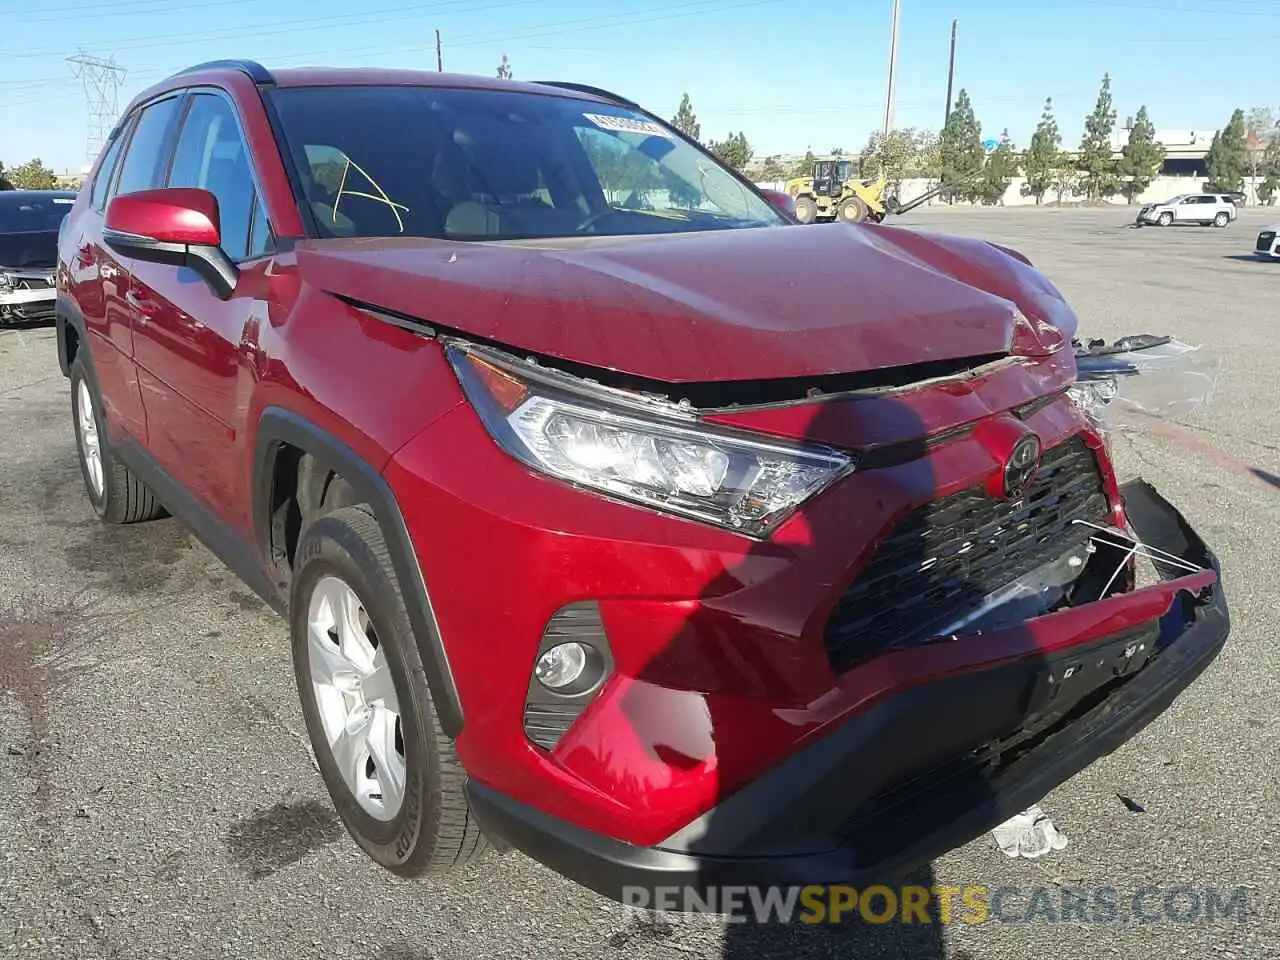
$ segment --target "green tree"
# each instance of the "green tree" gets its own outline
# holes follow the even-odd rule
[[[7,179],[7,175],[4,166],[3,162],[0,162],[0,190],[11,190],[15,189],[12,183]]]
[[[739,170],[743,170],[753,157],[754,152],[743,132],[731,134],[723,141],[713,141],[708,148],[725,163]]]
[[[811,149],[808,149],[802,159],[797,161],[790,172],[791,178],[808,177],[812,176],[813,166],[816,158]]]
[[[1112,194],[1118,189],[1119,181],[1112,140],[1116,118],[1116,113],[1113,104],[1109,73],[1104,75],[1094,110],[1085,120],[1085,131],[1080,144],[1078,167],[1080,172],[1079,185],[1088,200],[1096,200]]]
[[[1268,142],[1259,166],[1259,173],[1264,179],[1258,186],[1258,194],[1261,201],[1269,206],[1274,204],[1280,193],[1280,123],[1271,129]]]
[[[1048,98],[1045,103],[1041,118],[1032,136],[1029,147],[1022,159],[1026,180],[1023,190],[1025,194],[1034,197],[1036,205],[1042,204],[1044,194],[1054,185],[1054,173],[1060,163],[1061,145],[1061,136],[1053,110],[1052,99]]]
[[[693,140],[700,140],[701,128],[692,107],[690,97],[686,91],[682,96],[676,115],[672,120],[671,124]]]
[[[56,187],[56,176],[53,170],[45,166],[39,158],[34,158],[26,163],[15,167],[6,174],[8,178],[15,188],[22,189],[47,190]]]
[[[1149,187],[1153,179],[1158,175],[1167,151],[1155,139],[1155,129],[1143,104],[1139,110],[1119,161],[1118,172],[1122,180],[1121,190],[1131,205]]]
[[[838,146],[830,148],[829,155],[833,157],[843,157],[846,151],[843,147]]]
[[[987,205],[1000,205],[1018,169],[1018,158],[1006,128],[1004,129],[998,147],[987,157],[980,184],[982,202]]]
[[[1056,194],[1057,202],[1061,205],[1068,194],[1077,194],[1082,188],[1082,180],[1083,176],[1079,170],[1076,160],[1067,152],[1060,152],[1051,174],[1051,184]]]
[[[950,203],[957,197],[972,200],[981,194],[978,178],[983,169],[985,158],[981,140],[981,125],[976,119],[970,99],[965,89],[960,89],[953,109],[941,134],[939,146],[941,184],[948,187],[944,195]]]
[[[1205,158],[1208,181],[1205,186],[1206,191],[1242,191],[1244,187],[1244,177],[1248,167],[1245,139],[1245,119],[1243,110],[1236,109],[1226,127],[1215,133]]]
[[[507,55],[504,53],[497,67],[496,73],[496,77],[500,79],[511,79],[513,74],[511,68]]]
[[[913,134],[912,157],[907,167],[906,176],[933,179],[940,177],[940,143],[938,133],[930,130],[914,129]]]
[[[770,156],[765,159],[760,168],[759,173],[761,182],[777,182],[785,179],[787,175],[787,170],[781,163],[777,156]]]
[[[872,132],[860,156],[860,169],[863,177],[876,177],[882,175],[890,182],[897,183],[909,175],[918,154],[920,143],[917,131],[910,128],[891,130],[886,137],[882,131]]]

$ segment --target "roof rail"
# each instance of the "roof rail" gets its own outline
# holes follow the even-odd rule
[[[264,85],[271,85],[275,82],[271,73],[264,67],[255,61],[243,59],[221,59],[196,64],[179,71],[174,76],[179,76],[203,70],[214,69],[230,69],[237,70],[247,75],[255,84]]]
[[[554,81],[535,81],[539,84],[594,95],[628,107],[640,108],[638,104],[628,99],[598,87],[574,82]]]

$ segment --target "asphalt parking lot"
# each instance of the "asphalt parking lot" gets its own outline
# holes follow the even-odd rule
[[[1230,229],[1129,229],[1131,210],[931,210],[914,211],[898,224],[985,236],[1027,252],[1075,303],[1085,334],[1169,333],[1210,350],[1221,363],[1222,381],[1214,405],[1183,423],[1164,422],[1115,440],[1122,475],[1144,474],[1178,505],[1219,554],[1233,614],[1233,637],[1222,657],[1164,716],[1123,749],[1068,782],[1042,803],[1070,844],[1036,861],[1006,859],[988,835],[934,864],[935,883],[1024,890],[1009,914],[1026,914],[1031,888],[1113,889],[1122,905],[1143,888],[1247,889],[1248,917],[1095,923],[1050,907],[1028,922],[951,923],[929,928],[850,923],[836,929],[732,927],[703,916],[664,926],[647,923],[515,854],[494,856],[453,881],[405,883],[379,870],[361,855],[338,823],[304,746],[284,626],[175,521],[109,529],[97,523],[82,490],[64,381],[49,328],[0,330],[0,951],[23,957],[474,958],[810,957],[987,960],[1213,957],[1280,957],[1280,868],[1280,619],[1274,599],[1280,587],[1280,265],[1248,259],[1257,228],[1280,213],[1248,208]],[[1148,899],[1155,915],[1164,894]]]

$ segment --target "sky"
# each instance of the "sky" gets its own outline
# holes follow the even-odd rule
[[[489,0],[134,0],[0,0],[0,161],[11,167],[36,155],[59,173],[86,163],[87,106],[85,93],[66,58],[81,53],[112,59],[126,71],[118,96],[121,111],[136,93],[180,68],[209,59],[244,57],[272,66],[329,65],[435,68],[435,30],[441,30],[445,71],[491,75],[505,53],[517,79],[572,80],[611,89],[668,118],[688,91],[705,140],[743,130],[758,156],[842,147],[856,152],[883,122],[892,0],[842,0],[828,4],[790,0]],[[1068,146],[1076,145],[1104,73],[1110,73],[1119,123],[1145,103],[1158,130],[1212,130],[1224,125],[1235,107],[1280,106],[1280,0],[901,0],[895,126],[940,127],[944,118],[948,51],[952,19],[958,20],[955,88],[967,88],[986,138],[1008,130],[1016,145],[1025,146],[1049,96]]]

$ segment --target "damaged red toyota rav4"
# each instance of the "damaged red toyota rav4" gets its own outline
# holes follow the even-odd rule
[[[105,522],[177,516],[288,621],[301,706],[324,781],[350,833],[374,861],[404,876],[451,868],[491,846],[516,849],[613,898],[627,885],[856,882],[894,877],[1002,822],[1141,730],[1213,661],[1228,635],[1228,611],[1211,550],[1148,484],[1118,485],[1100,424],[1075,390],[1074,313],[1053,285],[1021,255],[989,243],[877,225],[801,227],[768,195],[635,103],[582,85],[370,70],[268,70],[246,61],[195,66],[158,84],[131,103],[60,232],[58,338],[88,497]],[[1134,557],[1137,543],[1179,563],[1140,587]]]

